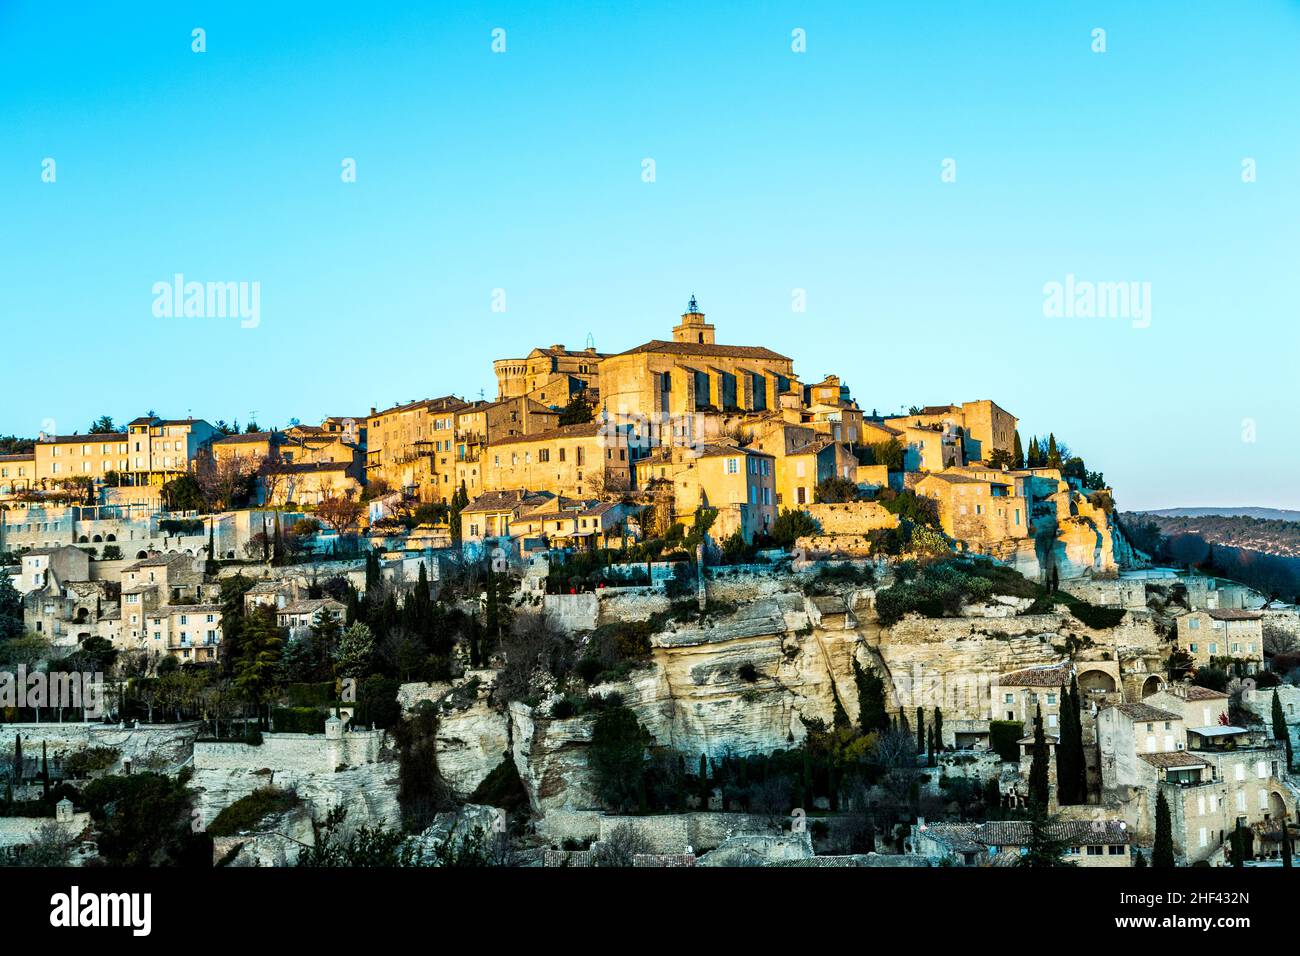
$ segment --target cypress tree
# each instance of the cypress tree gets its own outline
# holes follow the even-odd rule
[[[883,680],[871,669],[863,669],[855,658],[852,665],[859,698],[859,727],[864,734],[884,730],[890,726],[890,719],[885,705]]]
[[[1015,468],[1020,469],[1025,467],[1025,456],[1020,435],[1017,429],[1014,434],[1013,465]]]
[[[1282,844],[1281,848],[1282,856],[1282,864],[1283,868],[1292,868],[1293,847],[1289,831],[1289,825],[1285,818],[1281,821],[1282,837]]]
[[[1158,794],[1156,809],[1156,825],[1151,864],[1153,868],[1173,868],[1175,864],[1174,859],[1172,832],[1172,825],[1169,807],[1163,789]]]
[[[1087,765],[1082,732],[1082,713],[1080,695],[1076,676],[1072,675],[1071,680],[1069,705],[1072,715],[1072,746],[1075,777],[1073,787],[1078,803],[1088,803]]]
[[[1036,715],[1034,719],[1034,728],[1031,766],[1028,779],[1029,798],[1031,807],[1039,807],[1044,814],[1049,802],[1049,770],[1048,766],[1049,754],[1044,731],[1040,705],[1036,705]]]
[[[919,705],[916,709],[917,733],[917,753],[925,753],[927,740],[925,732],[924,710]]]
[[[943,724],[942,713],[940,708],[937,705],[934,709],[933,719],[935,746],[936,751],[943,751],[943,739],[942,734]]]
[[[1068,689],[1063,683],[1060,689],[1060,714],[1058,744],[1056,750],[1058,801],[1060,805],[1071,805],[1079,802],[1075,789],[1076,774],[1074,765],[1073,732],[1073,721],[1077,719],[1077,714],[1072,714]]]
[[[47,745],[45,741],[42,741],[42,749],[41,772],[43,799],[49,800],[50,783],[47,750]]]
[[[1293,762],[1292,744],[1286,723],[1278,691],[1274,689],[1271,717],[1273,736],[1283,741],[1285,746],[1288,771],[1291,767]]]

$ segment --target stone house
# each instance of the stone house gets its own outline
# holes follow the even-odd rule
[[[211,663],[219,659],[222,637],[221,623],[222,619],[221,606],[216,604],[197,604],[193,605],[168,605],[154,608],[144,613],[144,633],[134,647],[154,653],[165,653],[185,663]]]
[[[319,624],[326,614],[331,614],[342,624],[346,619],[347,610],[345,605],[331,598],[307,599],[295,601],[278,608],[276,616],[279,627],[288,629],[288,634],[290,639],[310,633],[311,626]]]
[[[599,419],[589,423],[559,427],[538,433],[505,438],[489,445],[483,455],[482,469],[483,490],[490,491],[525,488],[578,498],[594,497],[627,491],[631,484],[632,449],[628,445],[627,429]]]
[[[1030,499],[1016,493],[1016,483],[1012,480],[979,478],[963,473],[945,471],[926,475],[915,484],[916,494],[936,501],[941,527],[948,536],[974,549],[1030,537]]]
[[[718,514],[709,532],[714,541],[721,541],[738,531],[748,543],[755,537],[769,532],[777,517],[775,482],[775,457],[750,446],[719,442],[704,444],[697,448],[661,447],[634,464],[635,482],[639,489],[649,489],[653,482],[672,489],[672,518],[688,528],[693,526],[700,508],[714,509]]]
[[[923,818],[911,828],[911,853],[930,859],[934,864],[950,863],[962,866],[986,866],[1011,865],[1026,852],[1031,839],[1030,826],[1026,821],[991,821],[979,824],[961,823],[927,824]],[[1053,823],[1049,827],[1052,837],[1067,844],[1062,860],[1084,868],[1105,868],[1128,867],[1132,865],[1132,832],[1122,820],[1067,820]]]
[[[1177,618],[1177,645],[1188,652],[1198,666],[1209,664],[1216,659],[1229,658],[1243,663],[1248,673],[1255,673],[1263,664],[1263,647],[1262,614],[1257,611],[1237,609],[1209,609],[1189,612]]]

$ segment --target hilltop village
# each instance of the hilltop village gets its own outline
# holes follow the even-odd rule
[[[1277,865],[1291,858],[1300,779],[1292,775],[1300,706],[1300,610],[1196,569],[1157,566],[1124,535],[1107,482],[1053,434],[1022,441],[1016,416],[986,398],[880,414],[859,404],[838,374],[805,383],[791,358],[759,345],[722,345],[693,298],[668,337],[611,354],[552,345],[493,362],[497,399],[470,401],[448,395],[273,429],[145,414],[120,427],[104,416],[86,433],[11,440],[0,466],[0,671],[27,675],[103,674],[103,707],[0,687],[0,861],[16,864],[715,866]]]

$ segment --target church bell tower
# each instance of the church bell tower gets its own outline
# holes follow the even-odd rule
[[[696,299],[693,294],[689,300],[687,312],[681,316],[681,323],[673,329],[674,342],[682,343],[715,344],[715,331],[714,326],[705,322],[705,315],[699,311]]]

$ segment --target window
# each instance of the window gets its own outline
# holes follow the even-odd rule
[[[1087,848],[1087,856],[1100,856],[1104,854],[1104,850],[1103,846],[1097,845],[1089,845]]]
[[[1205,847],[1208,845],[1208,833],[1207,828],[1201,827],[1199,830],[1199,847]]]
[[[1004,699],[1005,703],[1010,704],[1014,702],[1014,695],[1010,693],[1004,695]]]
[[[1188,628],[1191,630],[1198,630],[1200,622],[1198,618],[1189,618],[1188,623]]]
[[[739,459],[735,458],[728,458],[726,461],[726,474],[737,474],[739,471]]]
[[[1122,845],[1110,845],[1108,848],[1108,854],[1112,856],[1117,856],[1127,854],[1127,848]]]
[[[1057,703],[1056,698],[1057,695],[1054,693],[1049,693],[1047,696],[1047,705],[1054,705]]]

